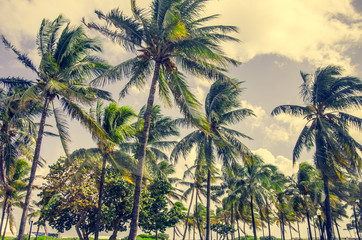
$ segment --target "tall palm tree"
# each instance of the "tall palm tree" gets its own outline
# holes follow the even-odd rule
[[[88,23],[88,27],[95,29],[118,43],[126,49],[136,54],[135,58],[130,59],[114,68],[97,81],[105,84],[104,80],[116,80],[126,76],[130,79],[121,92],[121,96],[125,95],[132,86],[141,87],[145,85],[145,80],[152,75],[152,79],[147,104],[141,146],[137,159],[139,160],[138,175],[135,188],[135,200],[129,240],[133,240],[136,238],[141,190],[141,181],[143,174],[143,169],[150,124],[150,117],[155,97],[156,89],[158,83],[160,97],[167,105],[171,106],[171,94],[187,119],[195,118],[199,119],[196,112],[199,106],[195,96],[189,91],[185,76],[180,72],[181,68],[190,74],[211,79],[228,79],[224,73],[228,64],[239,65],[237,61],[225,56],[219,43],[230,40],[234,42],[238,40],[226,34],[237,31],[235,27],[219,25],[211,26],[204,25],[207,21],[215,19],[217,15],[199,18],[207,0],[153,0],[150,9],[138,8],[135,0],[131,0],[131,9],[134,17],[127,17],[117,8],[106,14],[96,10],[97,16],[102,20],[106,21],[108,25],[102,26],[95,23]]]
[[[103,188],[106,170],[106,163],[113,160],[114,161],[115,150],[115,146],[122,143],[135,134],[135,130],[131,125],[131,121],[136,115],[132,108],[128,106],[124,106],[118,107],[116,103],[110,103],[108,107],[104,108],[101,100],[99,100],[96,108],[94,112],[94,117],[102,127],[106,135],[106,141],[102,140],[98,142],[98,147],[100,152],[102,156],[102,164],[100,181],[99,186],[98,206],[97,213],[97,217],[95,225],[95,240],[98,240],[99,232],[99,226],[101,217],[101,213],[103,192]]]
[[[101,138],[105,138],[102,130],[98,123],[92,118],[80,107],[79,103],[84,104],[89,104],[95,101],[97,95],[109,99],[109,93],[86,85],[85,79],[96,76],[104,71],[108,66],[100,59],[89,54],[101,51],[99,42],[94,39],[87,37],[81,26],[73,28],[69,24],[60,14],[54,21],[44,19],[41,24],[37,39],[37,44],[38,52],[41,58],[40,64],[37,69],[30,59],[26,55],[21,53],[2,35],[2,40],[6,47],[11,49],[17,56],[18,60],[37,75],[37,79],[32,82],[32,86],[27,89],[22,96],[21,102],[24,106],[29,101],[37,101],[42,103],[43,105],[34,154],[28,189],[25,200],[23,212],[20,224],[18,239],[23,239],[33,183],[39,159],[42,140],[49,107],[53,109],[55,120],[63,146],[67,154],[67,144],[70,141],[66,123],[60,109],[54,107],[54,100],[60,100],[64,110],[73,118],[80,120],[84,125],[95,133]]]
[[[249,150],[237,137],[251,138],[235,130],[228,128],[228,125],[237,123],[246,117],[254,115],[252,110],[245,108],[239,108],[240,104],[239,97],[242,91],[240,87],[240,82],[228,80],[228,82],[220,81],[215,82],[211,87],[205,101],[205,106],[206,120],[209,127],[209,133],[199,129],[189,134],[178,143],[171,154],[171,158],[177,162],[181,154],[186,156],[194,146],[197,150],[197,158],[205,162],[208,169],[207,176],[207,210],[206,233],[206,240],[210,239],[210,220],[211,180],[216,168],[215,165],[217,158],[221,160],[224,167],[229,168],[234,165],[238,161],[240,154],[243,158],[252,156]]]
[[[303,147],[309,149],[315,146],[315,163],[317,168],[321,173],[324,185],[324,191],[326,196],[325,203],[326,225],[328,239],[333,239],[329,186],[328,182],[334,179],[342,178],[343,170],[352,173],[361,166],[362,162],[361,158],[358,152],[362,147],[348,132],[350,127],[354,127],[362,131],[362,119],[349,114],[345,111],[351,109],[359,109],[362,105],[362,84],[361,80],[355,77],[345,76],[341,76],[341,68],[336,66],[326,66],[328,67],[318,69],[313,75],[301,73],[303,81],[300,93],[303,100],[307,106],[287,105],[282,105],[275,108],[272,112],[273,116],[282,113],[286,113],[295,116],[304,118],[308,121],[300,134],[293,151],[293,163],[300,157]]]

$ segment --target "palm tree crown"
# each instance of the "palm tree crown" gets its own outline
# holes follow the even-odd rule
[[[349,133],[349,128],[352,127],[362,130],[362,119],[354,116],[344,111],[355,109],[359,109],[362,105],[362,83],[360,79],[348,76],[346,77],[341,76],[341,68],[336,66],[326,66],[328,67],[318,69],[313,75],[301,73],[303,81],[301,86],[300,95],[307,106],[287,105],[282,105],[277,107],[272,111],[272,115],[277,115],[281,113],[285,113],[299,117],[304,117],[307,121],[297,141],[293,151],[293,163],[300,157],[303,147],[309,149],[316,146],[315,161],[316,166],[322,174],[326,198],[325,210],[327,218],[327,234],[329,239],[332,239],[331,211],[330,209],[328,180],[339,179],[343,180],[344,171],[354,173],[360,170],[362,165],[362,160],[359,151],[362,151],[362,145],[357,142]]]

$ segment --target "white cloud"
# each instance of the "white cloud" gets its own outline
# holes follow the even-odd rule
[[[222,1],[213,1],[208,11],[222,14],[220,22],[238,26],[240,33],[238,37],[243,41],[239,46],[231,45],[227,47],[228,51],[243,61],[247,61],[258,55],[265,54],[279,54],[300,62],[306,60],[317,66],[329,64],[338,64],[343,65],[349,70],[351,59],[343,54],[353,45],[358,46],[361,41],[362,33],[362,16],[356,12],[351,4],[351,0],[321,0],[317,1],[313,0],[255,0],[251,1],[243,0],[224,0]]]

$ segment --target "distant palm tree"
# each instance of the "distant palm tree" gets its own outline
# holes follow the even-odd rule
[[[36,74],[37,78],[27,90],[23,93],[21,101],[23,106],[30,101],[37,101],[43,104],[32,167],[29,181],[29,185],[25,200],[24,207],[19,229],[18,239],[23,239],[32,187],[39,159],[42,140],[49,107],[53,108],[56,125],[59,131],[61,142],[67,154],[67,145],[70,141],[66,123],[60,109],[54,107],[54,100],[60,100],[64,111],[68,113],[71,117],[79,120],[101,138],[105,138],[101,128],[97,122],[92,118],[81,108],[79,104],[89,104],[95,101],[97,96],[110,99],[109,93],[86,85],[85,79],[95,77],[108,68],[108,65],[98,58],[89,54],[101,50],[99,42],[86,36],[85,32],[81,26],[74,28],[69,26],[69,23],[61,15],[53,21],[43,20],[41,24],[37,39],[37,44],[38,52],[41,58],[40,64],[37,69],[30,59],[26,55],[21,53],[7,40],[2,36],[3,43],[17,55],[19,61]]]
[[[258,207],[259,210],[263,212],[264,206],[266,205],[264,201],[265,195],[267,191],[264,187],[263,183],[267,181],[271,178],[272,173],[275,171],[276,167],[271,165],[265,165],[262,159],[255,155],[250,160],[246,162],[244,167],[240,167],[234,169],[237,180],[235,190],[238,194],[240,201],[247,202],[250,204],[254,237],[255,240],[257,239],[256,230],[255,211],[255,207]]]
[[[195,97],[189,90],[185,77],[180,71],[180,68],[193,75],[210,79],[228,79],[225,75],[225,71],[228,64],[239,65],[237,61],[225,56],[220,46],[220,42],[238,40],[226,34],[237,31],[235,27],[222,25],[208,26],[203,25],[208,21],[215,19],[217,15],[200,18],[200,12],[205,7],[206,0],[152,0],[150,9],[137,8],[136,1],[132,0],[130,5],[134,17],[127,17],[117,8],[106,14],[96,10],[97,17],[107,22],[107,26],[101,26],[95,23],[88,23],[88,27],[95,29],[130,51],[136,54],[137,56],[120,64],[97,81],[104,84],[103,79],[117,80],[125,76],[131,78],[121,92],[121,96],[125,95],[132,86],[141,87],[145,85],[146,78],[152,76],[152,80],[146,108],[142,140],[140,150],[138,154],[139,166],[135,190],[135,200],[129,240],[135,240],[137,231],[141,191],[141,180],[143,176],[143,172],[151,113],[158,83],[160,97],[167,105],[172,106],[171,95],[187,119],[199,119],[197,112],[199,104]]]
[[[197,157],[200,163],[204,162],[208,169],[207,176],[207,203],[206,240],[209,240],[210,226],[211,181],[216,168],[215,164],[218,157],[226,169],[232,167],[242,157],[243,159],[252,156],[249,150],[237,137],[250,138],[241,132],[228,128],[228,124],[234,124],[239,122],[245,118],[254,115],[252,110],[245,108],[240,108],[240,95],[243,89],[240,86],[241,82],[233,81],[228,82],[220,81],[215,82],[211,87],[206,97],[205,104],[206,121],[209,127],[208,133],[204,130],[198,129],[184,137],[175,147],[171,155],[171,159],[177,162],[181,155],[185,156],[190,153],[192,148],[196,146],[197,152]]]
[[[358,170],[362,163],[361,157],[358,152],[362,150],[362,146],[349,134],[348,130],[352,126],[362,131],[362,119],[349,114],[343,111],[362,108],[362,84],[361,80],[355,77],[341,77],[341,68],[336,66],[326,66],[328,67],[318,69],[313,75],[301,73],[303,81],[300,93],[307,106],[287,105],[282,105],[275,108],[272,112],[273,116],[282,113],[286,113],[295,116],[304,118],[308,121],[300,134],[293,151],[293,163],[299,158],[303,147],[309,149],[315,146],[315,163],[317,168],[321,173],[324,184],[324,191],[326,196],[325,203],[326,226],[328,239],[333,239],[329,186],[328,182],[334,179],[343,178],[344,170],[353,173]]]

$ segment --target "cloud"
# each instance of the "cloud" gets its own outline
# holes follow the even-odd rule
[[[362,17],[353,7],[350,0],[322,0],[318,1],[312,0],[256,0],[252,1],[242,0],[225,0],[221,1],[213,1],[209,8],[210,12],[223,14],[219,22],[238,26],[240,34],[237,36],[243,41],[239,46],[231,45],[227,47],[228,51],[245,62],[258,55],[265,54],[278,54],[299,62],[306,60],[317,66],[333,63],[343,65],[350,69],[351,58],[344,55],[351,46],[358,46],[362,38]]]
[[[293,164],[292,160],[287,158],[287,157],[280,155],[275,156],[268,150],[263,148],[259,148],[259,149],[253,151],[253,153],[261,157],[263,160],[265,164],[271,164],[277,166],[280,172],[284,173],[285,175],[290,176],[293,174],[297,173],[298,169],[298,163],[293,166]],[[309,159],[306,161],[312,164],[312,159]]]

